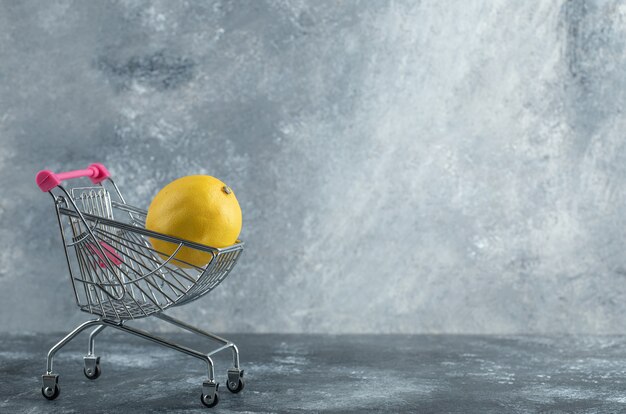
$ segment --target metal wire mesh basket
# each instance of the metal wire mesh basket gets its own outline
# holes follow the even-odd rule
[[[56,202],[63,237],[67,251],[76,301],[81,310],[110,319],[119,320],[141,318],[168,308],[195,300],[215,288],[231,271],[243,249],[243,243],[239,242],[233,246],[221,249],[200,245],[149,231],[144,228],[146,212],[120,201],[112,201],[109,191],[103,187],[71,188],[70,197],[57,197]],[[210,253],[213,257],[206,266],[202,267],[174,258],[181,248],[195,249]],[[177,245],[171,255],[155,250],[148,238],[164,239]],[[186,267],[177,266],[182,261]]]

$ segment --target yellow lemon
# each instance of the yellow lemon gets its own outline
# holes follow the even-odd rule
[[[219,248],[229,246],[235,243],[239,235],[242,224],[242,213],[238,202],[233,191],[221,181],[213,177],[204,175],[195,175],[180,178],[166,185],[155,197],[149,207],[146,219],[146,229],[170,236],[204,245]],[[212,258],[212,254],[187,247],[182,247],[171,262],[178,266],[188,268],[192,266],[204,267]],[[174,253],[179,245],[150,237],[151,244],[159,253],[165,259]]]

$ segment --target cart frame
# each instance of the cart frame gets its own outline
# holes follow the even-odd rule
[[[46,372],[42,377],[42,395],[49,400],[55,399],[60,395],[59,376],[52,370],[55,354],[82,332],[93,327],[89,336],[88,351],[84,358],[84,375],[92,381],[101,375],[100,358],[95,352],[95,338],[107,327],[128,333],[201,360],[207,365],[207,379],[202,382],[201,403],[210,408],[219,402],[219,384],[216,380],[212,355],[231,349],[233,366],[227,370],[227,388],[233,393],[239,393],[244,387],[243,372],[239,363],[239,350],[232,341],[194,326],[163,313],[167,308],[184,304],[202,297],[221,283],[234,267],[245,244],[240,241],[228,248],[213,248],[144,229],[146,211],[127,204],[119,189],[103,164],[92,164],[85,169],[59,173],[43,170],[37,174],[36,181],[41,190],[50,194],[54,202],[76,303],[81,310],[98,316],[79,325],[51,348],[47,354]],[[143,318],[151,316],[222,345],[208,352],[196,350],[126,324],[127,320]],[[201,267],[187,263],[188,270],[177,268],[176,255],[181,248],[195,249],[212,254],[210,262]],[[178,245],[172,254],[168,254],[152,249],[146,238],[158,238]],[[96,187],[75,187],[69,191],[61,185],[61,181],[87,176]],[[127,223],[113,219],[113,209],[127,213]],[[113,201],[103,182],[110,184],[119,201]],[[73,246],[75,255],[70,251]]]

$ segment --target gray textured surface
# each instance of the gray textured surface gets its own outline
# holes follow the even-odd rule
[[[402,412],[484,414],[499,413],[616,413],[626,411],[626,338],[614,336],[599,337],[577,336],[563,338],[528,336],[457,336],[451,335],[393,336],[243,335],[234,336],[242,352],[242,366],[245,370],[246,387],[240,394],[232,395],[223,387],[218,412],[355,412]],[[0,411],[15,414],[38,412],[70,413],[127,412],[210,412],[199,401],[200,386],[204,374],[203,365],[192,358],[127,337],[104,331],[99,338],[97,352],[101,356],[102,376],[94,382],[84,379],[82,372],[82,358],[86,345],[87,336],[79,337],[55,361],[55,371],[60,374],[61,396],[52,403],[40,395],[39,373],[43,370],[45,349],[57,340],[56,334],[0,337],[0,368],[3,377],[0,383]],[[230,357],[216,358],[218,378],[223,384]],[[200,348],[202,343],[184,334],[179,340]]]
[[[175,312],[197,323],[210,317],[219,330],[264,332],[623,332],[626,328],[625,242],[626,158],[624,105],[626,101],[626,5],[617,1],[462,2],[305,1],[191,2],[147,1],[79,2],[1,1],[0,10],[0,330],[58,331],[83,318],[74,311],[50,200],[36,189],[32,178],[40,168],[73,169],[97,160],[107,164],[131,202],[144,207],[164,184],[186,174],[207,173],[223,179],[235,189],[244,212],[243,238],[249,246],[234,274],[208,298]]]

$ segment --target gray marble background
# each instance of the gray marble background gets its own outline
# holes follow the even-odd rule
[[[227,281],[207,297],[172,313],[218,331],[286,332],[613,333],[626,331],[626,116],[626,4],[622,2],[550,1],[185,1],[7,1],[0,1],[0,331],[64,331],[86,317],[75,308],[50,198],[35,187],[34,176],[39,169],[76,169],[98,160],[108,166],[131,203],[146,207],[156,192],[169,181],[188,174],[205,173],[219,177],[235,189],[244,213],[245,255]]]

